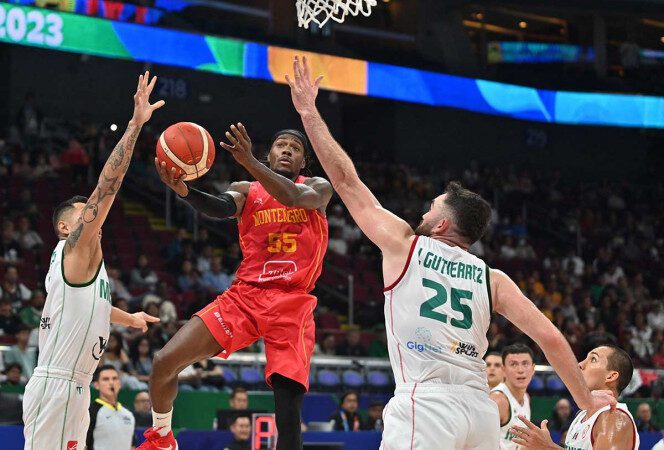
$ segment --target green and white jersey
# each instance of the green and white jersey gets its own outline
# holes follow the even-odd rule
[[[579,411],[572,423],[567,433],[564,448],[567,450],[593,450],[593,428],[597,420],[602,413],[610,409],[610,406],[605,406],[588,418],[585,410]],[[629,411],[626,404],[622,403],[617,403],[616,409],[628,415],[633,425],[634,437],[632,450],[638,450],[640,445],[640,441],[636,426],[633,417]]]
[[[397,387],[403,384],[429,382],[454,385],[463,385],[488,392],[485,364],[482,358],[488,347],[486,335],[489,327],[492,310],[488,267],[482,260],[464,250],[424,236],[417,236],[413,242],[407,262],[401,275],[394,284],[385,289],[385,313],[389,354]]]
[[[111,296],[109,279],[102,260],[93,279],[86,284],[70,284],[65,280],[63,263],[65,240],[60,240],[51,256],[50,266],[45,283],[47,296],[41,319],[39,334],[39,352],[38,367],[44,369],[71,372],[73,379],[75,374],[92,376],[98,365],[101,356],[106,347],[110,330]]]
[[[515,425],[525,426],[518,417],[520,415],[525,416],[529,421],[531,417],[530,400],[528,393],[524,394],[523,404],[520,404],[505,383],[500,383],[490,392],[501,392],[506,396],[509,402],[510,412],[510,418],[508,422],[500,428],[500,450],[519,450],[520,446],[512,442],[514,435],[508,430]]]

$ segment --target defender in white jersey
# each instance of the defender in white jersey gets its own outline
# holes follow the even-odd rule
[[[153,111],[162,106],[162,101],[150,106],[149,95],[156,81],[155,76],[150,84],[148,72],[139,77],[138,89],[134,97],[134,114],[125,133],[111,154],[103,169],[96,188],[90,198],[77,196],[60,204],[54,211],[53,224],[55,232],[60,240],[52,254],[45,283],[47,294],[39,332],[39,353],[38,364],[26,387],[23,402],[25,450],[83,450],[89,421],[88,409],[90,402],[89,384],[107,343],[111,322],[147,330],[147,323],[160,320],[141,312],[132,315],[111,306],[110,284],[103,261],[101,242],[101,227],[110,209],[130,162],[136,140],[143,124],[149,120]]]
[[[567,432],[564,448],[568,450],[638,450],[640,442],[634,419],[625,404],[619,402],[614,408],[609,406],[579,411]],[[612,391],[616,397],[621,393],[631,380],[634,369],[629,355],[623,350],[610,344],[598,347],[590,351],[586,359],[579,364],[587,384],[593,389],[606,389]],[[517,426],[513,427],[514,441],[527,448],[541,450],[562,448],[552,442],[545,419],[539,427],[523,417],[526,427]]]
[[[322,76],[312,83],[306,58],[301,62],[297,56],[294,61],[294,78],[286,77],[294,105],[301,117],[318,159],[358,226],[382,250],[385,287],[385,316],[390,358],[396,381],[395,396],[385,408],[382,449],[498,449],[499,421],[497,407],[490,401],[482,357],[488,348],[487,335],[492,310],[503,315],[538,343],[580,404],[590,408],[616,402],[614,398],[604,392],[593,395],[586,385],[567,341],[553,325],[521,292],[514,282],[502,272],[490,269],[478,258],[467,252],[468,248],[483,235],[491,214],[490,205],[478,195],[463,188],[457,183],[451,183],[443,194],[433,200],[419,227],[415,230],[406,222],[385,209],[360,179],[351,160],[332,136],[316,108],[315,102]]]
[[[517,416],[523,416],[530,420],[530,398],[526,391],[533,377],[535,368],[533,351],[528,346],[521,344],[513,344],[504,348],[502,353],[503,369],[505,376],[505,381],[493,388],[490,394],[491,399],[497,404],[500,417],[500,450],[517,450],[521,447],[512,441],[513,435],[510,430],[513,425],[522,424]]]

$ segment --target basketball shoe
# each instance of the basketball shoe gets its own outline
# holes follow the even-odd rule
[[[161,428],[150,427],[144,433],[144,437],[147,439],[135,450],[178,450],[179,448],[177,443],[171,430],[166,436],[162,436],[158,433]]]

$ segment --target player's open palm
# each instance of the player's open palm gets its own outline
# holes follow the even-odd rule
[[[324,76],[319,76],[312,82],[311,80],[310,71],[306,56],[302,57],[302,61],[296,56],[293,63],[294,75],[292,80],[288,75],[285,76],[286,80],[290,87],[292,99],[294,105],[299,114],[303,114],[309,112],[315,111],[315,103],[321,81]]]
[[[221,141],[220,144],[223,148],[230,152],[236,161],[240,164],[244,166],[251,162],[254,158],[252,151],[252,143],[246,129],[242,123],[238,123],[237,125],[231,125],[230,130],[225,133],[226,138],[229,140],[230,144]]]
[[[150,82],[149,77],[149,71],[146,71],[144,75],[140,75],[136,92],[134,96],[134,111],[132,120],[139,126],[147,122],[151,118],[153,111],[161,107],[165,104],[164,100],[160,100],[153,104],[150,104],[149,99],[151,93],[157,81],[157,77],[155,75]]]

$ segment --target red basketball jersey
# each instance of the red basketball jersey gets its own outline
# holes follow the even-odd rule
[[[252,182],[246,200],[242,214],[238,223],[240,244],[244,258],[237,271],[237,280],[267,288],[282,287],[301,289],[307,292],[311,291],[322,270],[322,261],[326,251],[328,242],[328,226],[326,218],[320,211],[294,207],[286,207],[270,195],[259,182]],[[300,175],[295,182],[302,183],[306,178]]]

